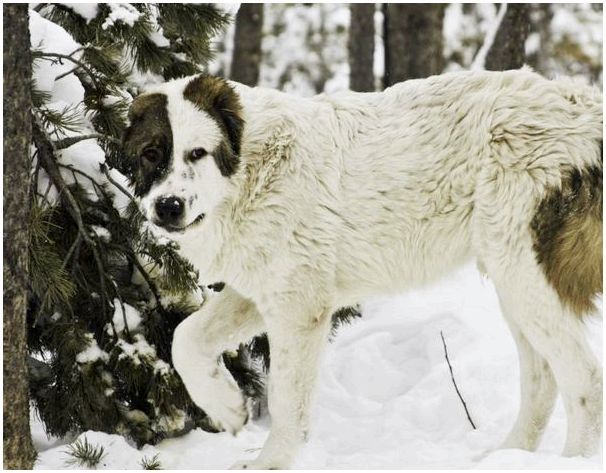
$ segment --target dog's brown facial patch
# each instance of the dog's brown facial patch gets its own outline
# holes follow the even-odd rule
[[[239,163],[239,159],[244,121],[242,117],[242,108],[237,94],[225,80],[216,77],[201,75],[189,82],[184,91],[184,97],[195,104],[199,109],[204,111],[216,120],[226,138],[225,142],[219,145],[212,153],[216,163],[223,176],[230,176],[235,172]]]
[[[576,169],[567,171],[563,178],[561,188],[552,189],[539,206],[531,224],[534,235],[534,248],[539,263],[542,267],[550,283],[556,290],[561,300],[578,315],[594,310],[593,297],[602,292],[602,277],[603,273],[602,260],[602,186],[602,164],[580,171]]]
[[[144,196],[149,190],[154,182],[162,179],[169,168],[172,157],[173,145],[172,133],[167,108],[167,96],[159,93],[140,95],[133,102],[130,108],[128,116],[130,124],[125,133],[123,141],[125,149],[131,160],[132,179],[134,183],[136,196]]]

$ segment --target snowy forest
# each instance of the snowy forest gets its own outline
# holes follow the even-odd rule
[[[251,419],[237,435],[219,431],[193,402],[171,363],[171,342],[176,326],[204,303],[205,294],[222,287],[201,288],[193,265],[178,254],[176,244],[153,236],[134,201],[130,165],[121,144],[130,102],[149,87],[165,81],[204,72],[251,86],[266,87],[305,97],[342,91],[379,92],[398,82],[461,70],[507,70],[528,66],[547,78],[566,76],[602,87],[603,4],[363,4],[306,4],[33,3],[4,5],[4,346],[4,469],[225,469],[242,456],[254,456],[265,440],[270,425],[265,388],[270,352],[264,335],[221,357],[246,397]],[[491,283],[471,265],[433,286],[345,308],[334,314],[331,341],[324,358],[312,415],[313,429],[294,467],[302,469],[381,468],[602,468],[602,456],[566,458],[559,456],[566,432],[566,414],[560,400],[538,451],[496,450],[514,421],[519,401],[517,355]],[[600,359],[602,348],[601,318],[587,318],[589,341]]]

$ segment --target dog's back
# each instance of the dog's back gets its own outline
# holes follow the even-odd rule
[[[532,241],[536,256],[552,285],[570,306],[579,311],[589,310],[594,293],[601,291],[601,223],[602,130],[601,93],[596,89],[564,80],[551,82],[528,70],[520,71],[448,74],[399,84],[380,94],[345,94],[328,98],[345,128],[339,136],[348,137],[340,143],[342,167],[341,199],[336,210],[342,220],[339,246],[341,267],[337,271],[337,284],[349,300],[378,290],[394,290],[433,279],[475,255],[479,260],[494,231]]]

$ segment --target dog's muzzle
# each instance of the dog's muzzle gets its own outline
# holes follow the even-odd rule
[[[184,200],[174,196],[162,197],[157,199],[154,206],[154,217],[151,222],[169,232],[182,232],[200,223],[204,218],[206,214],[201,214],[188,225],[184,225],[185,215],[185,205]]]
[[[174,196],[170,196],[168,197],[162,197],[156,200],[155,207],[155,212],[156,216],[155,223],[160,226],[165,228],[178,227],[183,217],[185,208],[185,204],[183,200]]]

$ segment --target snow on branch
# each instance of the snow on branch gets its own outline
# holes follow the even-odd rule
[[[493,44],[498,31],[507,11],[507,3],[502,3],[492,26],[487,32],[483,43],[481,47],[478,51],[470,67],[470,70],[477,71],[485,70],[485,64],[487,55]]]

